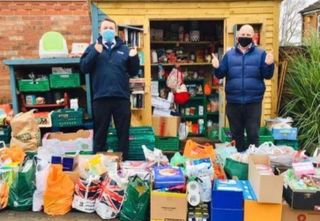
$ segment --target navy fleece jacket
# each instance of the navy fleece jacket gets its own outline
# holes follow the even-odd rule
[[[91,44],[86,50],[82,56],[80,60],[80,68],[81,72],[86,73],[90,73],[92,82],[93,98],[95,100],[100,98],[109,97],[117,97],[121,98],[130,99],[129,78],[134,76],[138,74],[139,70],[139,59],[138,55],[131,57],[129,55],[129,48],[123,44],[120,38],[116,37],[116,44],[111,50],[103,46],[103,50],[100,54],[95,48],[95,44]]]

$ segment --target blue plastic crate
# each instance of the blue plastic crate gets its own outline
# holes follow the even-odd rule
[[[273,128],[272,131],[273,138],[276,140],[297,140],[297,136],[298,132],[297,128]]]

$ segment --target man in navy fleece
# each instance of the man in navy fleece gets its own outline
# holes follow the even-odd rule
[[[227,52],[220,63],[218,59],[213,54],[212,64],[215,69],[215,76],[220,79],[226,77],[226,84],[225,89],[227,102],[226,111],[229,122],[232,135],[232,139],[236,141],[236,147],[240,153],[246,150],[250,144],[259,145],[259,130],[261,118],[262,106],[262,102],[265,90],[265,86],[264,79],[271,79],[274,71],[274,58],[272,53],[267,53],[262,49],[255,46],[252,39],[254,32],[253,26],[245,25],[241,27],[238,33],[236,46]],[[247,134],[247,143],[245,143],[244,136],[244,130]]]
[[[127,158],[129,143],[129,132],[131,116],[130,103],[130,97],[129,78],[138,74],[139,68],[139,60],[136,49],[129,49],[116,34],[117,28],[116,22],[107,17],[101,24],[100,29],[100,35],[96,42],[88,47],[80,60],[80,68],[83,73],[90,73],[92,81],[93,97],[93,109],[94,131],[94,153],[99,152],[104,150],[106,145],[107,130],[112,116],[114,121],[119,142],[119,148],[123,153],[123,159]]]

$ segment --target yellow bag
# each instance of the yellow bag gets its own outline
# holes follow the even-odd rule
[[[212,145],[210,144],[206,144],[202,145],[190,139],[188,140],[187,141],[185,145],[184,152],[183,156],[184,155],[187,158],[193,159],[210,158],[214,162],[216,158],[216,156]]]
[[[62,171],[62,165],[51,165],[50,168],[48,177],[47,182],[47,186],[46,190],[44,194],[44,213],[55,216],[56,215],[63,215],[70,211],[71,209],[73,199],[74,189],[74,185],[73,181],[69,177],[69,176]]]

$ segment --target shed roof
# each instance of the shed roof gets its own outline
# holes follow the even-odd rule
[[[304,14],[309,13],[315,11],[320,11],[320,0],[311,5],[300,11],[301,14]]]

